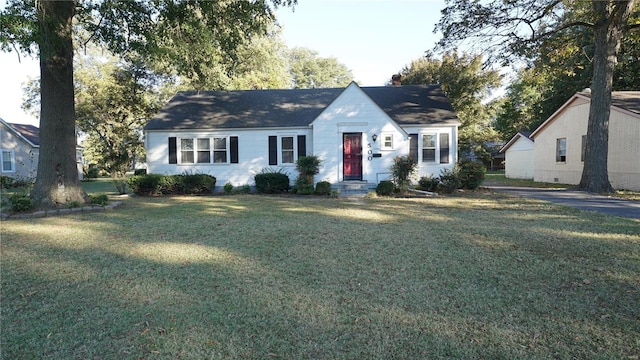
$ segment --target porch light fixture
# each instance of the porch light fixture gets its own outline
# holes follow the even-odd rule
[[[373,134],[372,137],[373,142],[377,142],[376,141],[378,137],[376,134]]]

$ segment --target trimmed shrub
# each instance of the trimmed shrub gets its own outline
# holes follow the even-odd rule
[[[391,181],[388,180],[384,180],[379,183],[376,188],[376,194],[382,196],[391,196],[394,192],[395,188],[395,184]]]
[[[161,191],[164,186],[166,186],[166,177],[162,175],[156,174],[148,174],[144,175],[133,176],[128,179],[128,184],[131,191],[137,195],[145,196],[161,194]]]
[[[321,181],[316,184],[315,194],[320,195],[330,195],[331,193],[331,183],[330,183],[326,181]]]
[[[227,182],[223,187],[223,190],[226,195],[232,194],[234,188],[232,184],[229,182]]]
[[[11,195],[9,199],[11,203],[11,207],[14,212],[23,212],[31,210],[33,207],[33,203],[31,199],[27,193],[16,193]]]
[[[461,183],[461,188],[473,190],[478,188],[483,182],[485,177],[486,169],[482,163],[476,162],[463,162],[459,164],[459,169],[458,171]]]
[[[280,193],[288,191],[290,188],[290,180],[288,175],[280,171],[274,172],[269,171],[271,170],[266,170],[261,173],[255,175],[254,179],[256,184],[256,188],[258,192],[263,193]]]
[[[108,204],[109,200],[107,195],[105,194],[91,194],[89,195],[91,204],[104,206]]]
[[[443,169],[439,178],[440,182],[440,187],[439,187],[441,191],[449,194],[460,188],[461,182],[457,167],[452,170],[448,169]]]
[[[247,184],[237,187],[235,187],[232,192],[234,194],[247,194],[251,193],[251,187],[248,185]]]
[[[310,182],[308,178],[300,176],[296,180],[295,184],[292,190],[292,192],[296,194],[307,195],[313,194],[315,192],[315,188],[312,182]]]
[[[425,176],[420,178],[418,182],[418,187],[419,189],[424,191],[435,192],[437,191],[440,184],[440,182],[439,178],[431,176]]]
[[[183,194],[204,194],[211,193],[213,188],[215,187],[216,181],[216,177],[206,174],[184,174],[182,175],[175,175],[172,177],[180,177],[179,186],[177,184],[176,193]]]

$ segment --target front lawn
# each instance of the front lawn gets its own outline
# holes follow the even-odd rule
[[[444,197],[413,199],[358,199],[252,195],[131,198],[119,210],[28,220],[10,220],[2,223],[1,357],[7,359],[442,359],[634,359],[640,354],[640,222],[496,194],[470,194],[465,197]]]

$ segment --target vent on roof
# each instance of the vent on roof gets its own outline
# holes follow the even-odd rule
[[[591,89],[588,87],[584,89],[583,88],[582,93],[591,94]]]

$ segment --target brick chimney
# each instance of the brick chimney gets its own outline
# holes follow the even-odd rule
[[[392,78],[391,85],[394,86],[400,86],[401,84],[401,74],[393,74],[391,80]]]

